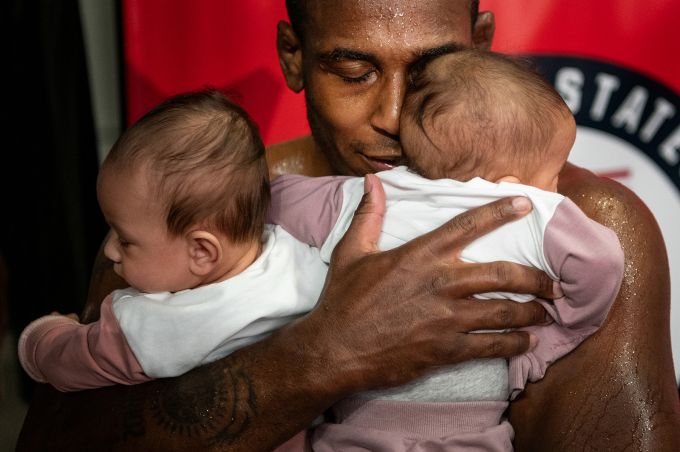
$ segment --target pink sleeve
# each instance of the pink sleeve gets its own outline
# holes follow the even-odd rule
[[[547,301],[540,302],[557,322],[545,327],[531,327],[525,329],[538,337],[538,343],[535,349],[526,354],[510,358],[510,388],[513,398],[524,388],[526,381],[536,381],[544,377],[547,366],[571,351],[602,325],[618,293],[623,277],[624,255],[616,234],[611,230],[588,218],[572,201],[565,199],[558,207],[545,232],[544,239],[544,252],[549,265],[559,277],[564,296],[551,302]]]
[[[323,244],[339,216],[342,207],[343,199],[342,185],[349,177],[338,176],[320,177],[309,177],[297,175],[282,175],[272,182],[271,189],[272,200],[270,209],[268,222],[279,225],[296,238],[304,243],[320,248]]]
[[[73,391],[96,388],[118,384],[137,384],[152,380],[144,372],[128,345],[112,311],[112,299],[110,294],[101,305],[100,321],[85,325],[61,315],[49,315],[36,320],[24,329],[19,340],[18,353],[21,364],[30,377],[39,382],[48,382],[61,391]]]

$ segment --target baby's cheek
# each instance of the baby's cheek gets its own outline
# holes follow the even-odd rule
[[[123,277],[122,272],[122,265],[119,263],[113,263],[113,269],[115,273],[119,276]]]

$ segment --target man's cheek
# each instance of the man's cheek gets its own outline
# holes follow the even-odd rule
[[[368,123],[366,115],[367,108],[369,101],[366,96],[358,96],[340,89],[334,89],[333,86],[324,86],[317,90],[313,95],[315,108],[321,117],[335,128],[346,130],[355,128]]]
[[[353,134],[369,126],[369,121],[365,113],[366,109],[363,103],[340,98],[331,104],[326,104],[326,115],[328,122],[332,124],[333,128],[346,134]]]

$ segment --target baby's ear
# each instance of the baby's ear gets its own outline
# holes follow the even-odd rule
[[[521,183],[520,179],[515,176],[511,176],[507,175],[509,176],[504,176],[500,178],[498,178],[495,182],[494,180],[495,183],[506,182],[517,183]]]
[[[204,276],[212,271],[221,260],[223,252],[221,244],[217,237],[211,233],[203,230],[191,231],[187,236],[190,272],[198,276]]]

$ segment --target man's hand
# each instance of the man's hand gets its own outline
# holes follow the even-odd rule
[[[529,201],[523,197],[503,199],[458,216],[439,228],[396,249],[380,253],[377,247],[385,206],[385,196],[379,178],[367,174],[364,197],[344,238],[335,249],[325,287],[318,306],[304,322],[315,326],[320,343],[332,357],[329,370],[339,375],[350,392],[378,387],[402,384],[420,376],[432,367],[452,364],[476,358],[507,357],[525,352],[531,346],[531,337],[525,332],[467,334],[476,330],[505,329],[545,323],[551,321],[539,303],[520,303],[504,300],[481,301],[470,299],[473,294],[495,291],[530,293],[547,298],[555,298],[552,281],[544,272],[512,263],[467,264],[458,260],[459,252],[470,242],[504,224],[519,218],[532,210]]]

